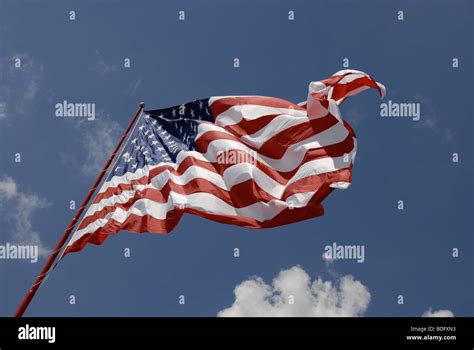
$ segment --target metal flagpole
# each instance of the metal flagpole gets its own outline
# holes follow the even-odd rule
[[[64,232],[61,238],[45,264],[43,268],[26,294],[18,309],[16,310],[15,317],[22,317],[32,300],[51,268],[53,264],[76,224],[82,214],[95,191],[99,185],[121,146],[135,122],[143,110],[145,103],[141,102],[133,118],[126,129],[119,142],[92,186],[82,204]]]

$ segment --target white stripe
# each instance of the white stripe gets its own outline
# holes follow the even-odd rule
[[[199,123],[198,126],[197,133],[195,138],[195,142],[204,134],[207,132],[216,131],[224,133],[233,137],[239,138],[236,135],[219,126],[218,126],[213,123],[205,122],[203,123]]]
[[[341,190],[347,189],[350,185],[350,183],[348,182],[335,182],[331,184],[330,183],[330,187],[338,189],[343,189]]]
[[[355,148],[354,150],[347,154],[346,157],[344,156],[332,158],[324,158],[311,161],[305,163],[301,166],[293,177],[288,182],[287,186],[294,182],[295,182],[309,176],[317,175],[329,172],[346,168],[349,168],[353,152],[355,152]]]
[[[380,83],[376,82],[377,86],[381,89],[381,98],[384,98],[386,94],[386,89],[385,85],[384,85]]]
[[[160,163],[152,166],[145,166],[142,168],[138,169],[134,172],[128,172],[120,176],[114,176],[108,181],[104,182],[98,193],[102,193],[106,191],[110,187],[116,187],[121,184],[126,183],[128,184],[135,180],[139,179],[149,174],[149,171],[157,167],[168,165],[174,168],[176,165],[172,163]]]
[[[231,107],[216,117],[215,122],[216,125],[224,127],[230,125],[234,125],[240,123],[244,118],[247,120],[254,120],[259,118],[263,116],[277,114],[275,115],[286,114],[292,115],[295,117],[306,117],[306,111],[288,108],[281,108],[264,106],[258,105],[247,104],[243,105],[235,105]]]
[[[296,118],[291,115],[281,115],[271,120],[271,121],[264,127],[255,133],[250,135],[246,135],[240,138],[245,142],[256,148],[260,148],[263,144],[271,138],[285,130],[289,128],[309,121],[308,117],[302,118]]]
[[[347,76],[356,75],[360,75],[369,76],[366,73],[361,71],[349,69],[344,69],[346,70],[341,70],[333,74],[333,76],[331,78],[335,76],[338,76],[343,75],[347,73],[351,73],[352,74]]]

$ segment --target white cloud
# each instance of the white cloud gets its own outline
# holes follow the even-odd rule
[[[26,193],[18,191],[18,187],[13,178],[4,175],[0,180],[0,207],[3,206],[2,211],[6,212],[9,208],[7,215],[3,215],[0,219],[5,221],[8,226],[10,236],[14,243],[20,244],[37,245],[39,254],[44,257],[48,254],[49,249],[44,246],[40,238],[40,234],[33,229],[32,221],[34,214],[39,210],[49,206],[49,202],[35,194]]]
[[[371,298],[368,288],[348,274],[340,278],[336,286],[330,281],[324,281],[319,277],[312,282],[308,274],[299,266],[295,266],[289,269],[281,271],[273,281],[271,286],[258,277],[252,278],[241,283],[234,289],[235,300],[232,306],[219,312],[218,317],[273,317],[277,316],[288,317],[312,316],[323,317],[350,316],[362,316],[368,307]],[[295,301],[292,305],[291,300]]]
[[[4,175],[3,179],[0,179],[0,201],[5,198],[10,199],[17,195],[17,188],[16,184],[12,178]]]
[[[452,311],[446,309],[442,310],[432,311],[432,308],[428,308],[430,309],[426,311],[422,314],[422,317],[454,317],[454,315]]]

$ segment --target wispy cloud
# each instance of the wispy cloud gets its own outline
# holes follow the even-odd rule
[[[0,88],[0,118],[4,119],[13,113],[26,114],[32,109],[33,103],[39,91],[44,73],[44,69],[43,64],[33,57],[26,53],[16,53],[4,56],[0,56],[0,77],[2,81]],[[15,67],[15,59],[20,59],[21,67]]]
[[[333,264],[336,260],[331,256],[327,254],[325,253],[327,252],[323,252],[322,254],[322,258],[326,265],[328,267]]]
[[[6,116],[6,104],[4,102],[0,102],[0,119],[5,118]]]
[[[95,177],[103,167],[117,143],[122,129],[119,123],[108,117],[99,118],[92,122],[85,122],[81,123],[82,145],[84,149],[85,159],[83,160],[81,170],[87,176]]]
[[[442,310],[432,311],[432,308],[428,308],[430,309],[426,311],[422,314],[422,317],[454,317],[454,315],[452,311],[446,309]]]
[[[331,281],[324,281],[320,276],[312,282],[309,275],[299,266],[295,266],[289,269],[281,271],[270,286],[259,277],[249,279],[237,285],[234,291],[235,299],[232,306],[219,312],[217,316],[226,317],[273,317],[277,316],[288,317],[303,317],[307,316],[326,317],[344,316],[348,317],[361,316],[365,313],[371,298],[369,289],[350,275],[342,276],[335,284]]]
[[[343,118],[344,119],[350,123],[350,124],[355,126],[360,124],[368,119],[367,115],[363,113],[356,107],[352,107],[344,113]]]
[[[106,62],[100,53],[99,50],[96,50],[97,61],[96,62],[96,66],[100,76],[105,76],[115,71],[119,68],[118,64],[114,63],[110,63]]]
[[[432,101],[418,94],[419,95],[415,95],[415,101],[421,104],[421,112],[422,114],[420,120],[415,124],[419,127],[430,131],[435,133],[444,139],[449,142],[453,141],[455,136],[455,132],[451,128],[442,126],[439,121],[439,117],[435,110],[435,106],[434,106]]]
[[[37,245],[39,254],[44,257],[48,254],[49,249],[44,246],[40,238],[40,234],[33,228],[32,219],[36,212],[49,206],[49,202],[35,194],[22,192],[18,190],[18,186],[12,177],[4,175],[0,179],[0,206],[5,214],[0,218],[8,228],[8,232],[12,240],[16,243],[20,244]]]
[[[82,174],[88,177],[95,177],[102,169],[114,148],[118,142],[123,129],[118,122],[102,111],[98,111],[96,118],[92,121],[82,120],[76,120],[74,126],[78,131],[78,140],[81,151],[73,154],[64,152],[60,153],[60,160],[68,167],[77,167],[77,164],[80,164],[80,170]]]
[[[140,77],[133,81],[132,81],[130,85],[129,86],[129,90],[131,94],[135,93],[141,84],[142,82],[142,78]]]

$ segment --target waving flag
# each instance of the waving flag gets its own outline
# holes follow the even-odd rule
[[[386,88],[361,71],[343,70],[328,79],[310,83],[307,102],[296,104],[279,98],[258,96],[236,96],[212,97],[169,108],[142,112],[129,134],[106,178],[67,245],[66,252],[79,251],[88,243],[101,244],[110,235],[123,230],[134,232],[167,233],[173,230],[184,213],[192,213],[215,221],[251,228],[264,228],[282,225],[323,215],[322,201],[334,188],[345,189],[351,182],[351,174],[356,152],[356,139],[353,130],[341,117],[338,106],[348,97],[371,87],[377,89],[383,97]]]

